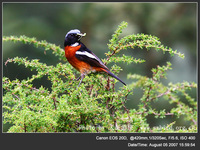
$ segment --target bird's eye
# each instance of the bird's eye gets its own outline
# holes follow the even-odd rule
[[[68,34],[71,36],[75,36],[75,34]]]

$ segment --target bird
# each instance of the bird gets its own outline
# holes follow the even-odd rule
[[[113,74],[103,62],[90,50],[80,41],[82,37],[86,36],[86,33],[81,33],[80,30],[76,29],[72,29],[66,34],[64,43],[65,55],[66,58],[71,65],[77,70],[81,73],[81,75],[77,80],[81,79],[78,86],[79,87],[82,81],[86,75],[92,72],[104,72],[113,77],[119,81],[123,84],[126,85],[120,78]]]

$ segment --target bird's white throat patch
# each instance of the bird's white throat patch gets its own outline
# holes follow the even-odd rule
[[[73,47],[75,47],[79,45],[79,43],[77,42],[73,44],[70,45]]]

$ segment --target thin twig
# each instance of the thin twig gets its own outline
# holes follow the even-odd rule
[[[129,113],[129,111],[126,107],[123,101],[122,102],[123,106],[128,115],[128,117],[129,119],[127,124],[128,128],[128,132],[130,129],[130,125],[131,125],[130,121],[131,119]],[[128,93],[125,97],[126,102],[127,100]]]
[[[20,86],[24,86],[30,88],[32,90],[40,91],[40,90],[34,87],[30,87],[29,85],[17,83],[13,83]],[[8,81],[4,81],[3,84],[8,83],[6,84],[10,83]]]
[[[53,99],[55,110],[57,110],[56,104],[56,100],[54,95]]]

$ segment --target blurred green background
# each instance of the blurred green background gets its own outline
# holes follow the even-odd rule
[[[118,76],[127,83],[131,83],[126,77],[128,73],[134,73],[144,75],[151,77],[151,69],[157,65],[165,65],[167,61],[171,61],[173,69],[167,72],[167,80],[163,80],[163,83],[167,85],[170,82],[197,81],[197,8],[197,3],[105,3],[100,3],[3,3],[3,36],[17,35],[15,36],[25,35],[31,37],[35,37],[39,40],[42,40],[59,45],[63,48],[64,40],[66,33],[72,29],[80,29],[83,33],[87,33],[87,36],[82,39],[82,42],[100,58],[105,58],[105,54],[108,50],[107,45],[109,40],[119,24],[123,21],[128,22],[128,27],[123,32],[122,36],[133,34],[142,33],[154,35],[160,38],[161,42],[166,46],[185,54],[185,59],[178,58],[177,56],[172,57],[168,54],[163,55],[163,52],[149,51],[138,49],[130,49],[126,51],[121,51],[121,54],[125,53],[134,57],[144,59],[147,61],[142,64],[117,64],[124,69]],[[49,52],[45,56],[43,48],[36,48],[32,45],[24,45],[20,43],[3,42],[3,63],[9,58],[17,57],[27,57],[30,59],[40,59],[40,62],[44,62],[50,65],[54,65],[61,61]],[[24,67],[10,63],[6,66],[3,64],[3,76],[9,77],[12,80],[17,78],[22,79],[29,77],[37,72],[32,72]],[[126,104],[128,108],[137,108],[142,92],[140,89],[134,89],[134,96],[129,96]],[[153,128],[153,126],[166,125],[177,118],[169,117],[165,119],[156,119],[149,117],[148,121]],[[170,110],[171,106],[167,106],[168,102],[160,100],[159,102],[155,103],[155,108]],[[35,86],[38,87],[42,84],[47,88],[51,86],[50,82],[45,77],[40,80],[34,82]],[[177,125],[190,125],[181,118],[177,121]],[[196,97],[196,91],[192,91],[191,93],[195,99]],[[6,131],[9,126],[4,124],[4,131]],[[117,88],[123,85],[120,83],[116,83]],[[108,65],[109,68],[114,64],[112,63]]]

